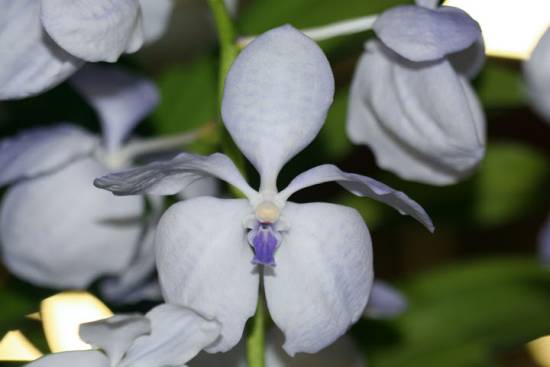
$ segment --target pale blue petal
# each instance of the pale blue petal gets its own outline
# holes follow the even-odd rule
[[[528,94],[532,106],[535,110],[548,123],[550,123],[550,40],[550,27],[543,36],[532,53],[529,59],[523,65],[523,70]]]
[[[94,351],[75,351],[51,354],[46,355],[43,357],[24,366],[27,367],[76,367],[74,366],[83,367],[110,367],[109,359],[102,352],[93,350]]]
[[[390,319],[398,316],[405,312],[408,306],[406,298],[396,289],[387,283],[383,281],[375,279],[371,293],[364,315],[369,318],[380,319]]]

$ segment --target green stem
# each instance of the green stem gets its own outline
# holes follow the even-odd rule
[[[218,89],[219,94],[218,99],[220,107],[223,96],[224,86],[226,76],[233,62],[238,55],[239,49],[235,42],[237,34],[236,30],[223,0],[208,0],[209,6],[213,14],[217,28],[218,35],[220,46],[220,59]],[[265,367],[265,308],[261,299],[258,303],[256,315],[254,316],[249,333],[247,336],[247,351],[248,367]],[[244,176],[245,174],[245,163],[242,155],[232,140],[228,132],[224,129],[222,140],[222,149],[233,161]],[[238,197],[243,197],[238,191],[232,192]]]

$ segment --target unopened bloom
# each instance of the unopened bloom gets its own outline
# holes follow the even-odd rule
[[[247,199],[196,198],[175,204],[161,217],[156,236],[157,267],[164,296],[168,302],[188,306],[209,317],[219,320],[222,326],[220,339],[206,350],[210,352],[227,351],[239,342],[247,319],[255,313],[261,276],[271,317],[287,338],[283,348],[291,355],[300,352],[317,352],[338,338],[361,316],[367,302],[373,278],[371,238],[367,228],[358,212],[350,207],[325,203],[299,204],[287,201],[292,194],[309,186],[335,181],[354,194],[374,198],[412,216],[433,230],[432,223],[423,209],[404,194],[368,177],[342,171],[330,164],[318,166],[298,175],[282,192],[277,189],[277,176],[283,165],[309,144],[321,129],[334,94],[334,79],[327,59],[317,44],[290,26],[283,26],[263,34],[245,48],[235,61],[227,76],[223,98],[222,115],[225,125],[236,144],[260,174],[261,183],[258,192],[250,187],[229,158],[220,153],[204,156],[182,153],[170,161],[160,162],[108,175],[95,181],[95,185],[121,195],[148,193],[162,195],[174,194],[193,181],[207,175],[220,178],[240,190]]]
[[[122,153],[123,142],[134,126],[157,105],[158,92],[150,81],[136,77],[119,70],[90,65],[74,77],[73,84],[98,113],[103,129],[103,139],[74,125],[63,124],[52,127],[32,129],[0,142],[0,186],[10,185],[3,199],[0,211],[0,238],[3,262],[12,273],[34,284],[58,289],[71,288],[84,289],[100,276],[118,277],[109,280],[106,286],[112,297],[135,297],[130,294],[154,269],[151,228],[145,217],[143,199],[138,197],[114,198],[92,186],[93,179],[117,167],[129,165]]]
[[[198,352],[211,343],[218,337],[220,326],[216,321],[206,319],[189,309],[179,306],[168,304],[163,304],[154,308],[144,316],[131,314],[126,315],[121,314],[102,320],[80,325],[80,338],[97,349],[81,351],[73,351],[50,354],[26,365],[30,367],[72,367],[76,366],[89,367],[152,367],[181,366],[193,358]]]
[[[22,98],[42,92],[58,84],[73,74],[86,62],[108,61],[115,62],[121,54],[135,52],[145,43],[154,41],[164,32],[171,12],[172,0],[19,0],[0,0],[2,11],[0,15],[0,55],[0,100]]]
[[[373,27],[378,39],[367,42],[364,53],[355,72],[350,97],[347,126],[348,137],[355,143],[368,145],[374,152],[378,165],[406,179],[437,185],[452,184],[471,173],[483,157],[485,148],[485,122],[481,106],[467,79],[478,72],[484,60],[480,29],[477,23],[460,9],[446,6],[436,8],[437,1],[418,1],[419,5],[401,6],[386,11],[378,18]]]
[[[529,59],[523,65],[524,76],[528,94],[532,106],[546,121],[550,123],[550,28],[545,33],[532,53]]]

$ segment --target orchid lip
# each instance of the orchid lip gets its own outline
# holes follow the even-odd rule
[[[281,235],[278,233],[273,224],[259,222],[254,229],[251,230],[248,235],[248,241],[250,245],[254,250],[254,257],[252,260],[253,264],[270,266],[272,267],[276,266],[274,255],[281,242]]]

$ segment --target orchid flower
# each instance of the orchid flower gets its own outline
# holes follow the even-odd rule
[[[480,29],[477,23],[460,9],[446,6],[438,7],[435,0],[416,1],[418,5],[401,6],[390,9],[380,15],[372,27],[379,39],[368,41],[353,78],[347,122],[348,137],[355,143],[368,145],[374,152],[378,165],[406,179],[437,185],[451,184],[470,174],[476,167],[484,155],[485,147],[485,122],[481,106],[467,79],[476,75],[483,64],[484,58]]]
[[[220,325],[215,321],[206,319],[189,309],[179,306],[168,304],[163,304],[154,308],[145,315],[115,315],[109,318],[80,325],[80,338],[96,348],[91,350],[62,352],[47,355],[26,365],[30,367],[72,367],[76,366],[89,367],[152,367],[181,366],[190,360],[201,350],[213,342],[219,335]]]
[[[550,28],[545,33],[532,53],[529,59],[523,65],[524,76],[530,101],[533,107],[546,121],[550,123],[550,36]]]
[[[158,272],[166,302],[187,306],[221,322],[222,327],[220,339],[206,350],[210,352],[227,351],[237,344],[241,337],[246,320],[254,314],[258,300],[258,287],[262,278],[268,307],[273,320],[286,335],[285,350],[291,355],[300,352],[317,352],[341,336],[361,315],[366,305],[373,277],[371,239],[367,228],[358,212],[350,207],[324,203],[297,204],[288,201],[290,196],[301,189],[326,182],[335,181],[354,194],[374,198],[416,218],[432,231],[433,225],[423,209],[404,194],[368,177],[342,171],[330,164],[318,166],[299,175],[282,191],[277,190],[277,176],[284,164],[310,143],[321,129],[333,98],[334,80],[328,60],[314,41],[288,25],[267,32],[256,39],[237,57],[226,78],[222,109],[224,123],[236,144],[261,175],[259,192],[250,187],[229,158],[221,153],[204,156],[183,153],[170,160],[111,174],[96,180],[94,184],[118,195],[146,194],[167,195],[174,194],[196,179],[211,176],[224,180],[242,192],[247,199],[196,198],[175,204],[166,211],[159,223],[155,242]]]
[[[546,221],[542,229],[539,234],[538,239],[538,246],[539,258],[544,265],[550,266],[550,216]]]
[[[152,82],[131,75],[116,69],[89,65],[72,78],[72,83],[96,111],[103,126],[103,139],[73,125],[63,124],[53,127],[32,129],[0,142],[0,186],[12,185],[4,196],[0,211],[0,238],[3,262],[12,273],[34,284],[60,289],[73,288],[82,289],[101,276],[114,276],[102,286],[110,300],[120,297],[139,298],[136,287],[154,271],[153,246],[153,230],[161,209],[158,203],[153,202],[153,212],[144,226],[144,201],[138,197],[114,198],[93,187],[92,179],[117,167],[128,166],[132,157],[131,151],[136,145],[122,145],[123,141],[137,123],[157,105],[158,93]],[[153,288],[147,290],[150,296],[160,293]]]
[[[368,303],[364,312],[364,317],[375,319],[390,319],[398,316],[405,312],[408,306],[407,300],[401,293],[386,282],[375,278]]]
[[[84,0],[0,0],[2,11],[0,15],[0,53],[2,57],[0,61],[0,100],[22,98],[37,94],[57,85],[72,75],[86,62],[108,61],[113,63],[124,53],[136,52],[145,43],[152,42],[159,38],[167,26],[172,7],[172,0],[96,0],[92,2]]]

